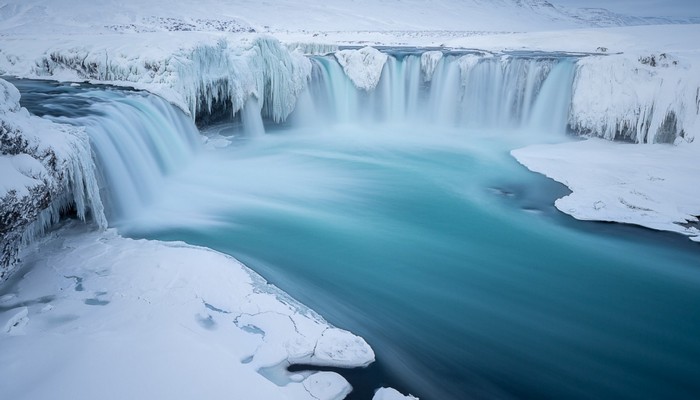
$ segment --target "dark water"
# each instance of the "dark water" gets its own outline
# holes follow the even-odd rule
[[[523,168],[507,154],[510,149],[528,143],[515,133],[492,136],[469,135],[432,127],[347,126],[342,128],[275,132],[260,138],[237,140],[227,148],[205,151],[170,179],[141,217],[110,221],[128,235],[164,240],[183,240],[232,254],[282,289],[319,312],[332,323],[365,337],[377,353],[377,362],[367,369],[343,373],[357,389],[350,398],[369,399],[374,388],[386,384],[426,399],[661,399],[693,399],[700,394],[700,247],[682,237],[609,224],[581,223],[560,214],[552,207],[553,199],[566,193],[565,188]]]

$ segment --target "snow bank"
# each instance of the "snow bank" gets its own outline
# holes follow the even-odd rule
[[[316,365],[343,367],[364,366],[375,360],[373,350],[360,338],[330,325],[314,312],[300,304],[231,257],[206,249],[183,244],[124,239],[111,230],[103,232],[87,232],[84,225],[70,222],[25,251],[26,269],[6,283],[0,294],[0,373],[3,377],[3,395],[13,399],[64,398],[277,399],[342,399],[352,389],[346,380],[334,372],[287,372],[286,367],[293,363],[315,361]]]
[[[383,68],[388,58],[387,55],[372,47],[365,47],[358,50],[342,50],[335,53],[335,56],[345,73],[358,89],[369,91],[373,90],[379,82]]]
[[[570,123],[573,129],[581,133],[617,140],[627,140],[639,143],[672,143],[679,139],[692,141],[700,127],[700,70],[688,61],[678,59],[670,53],[655,53],[637,56],[633,53],[608,56],[591,56],[580,59],[574,86]]]
[[[100,200],[95,168],[87,135],[83,129],[54,123],[31,115],[19,105],[20,94],[15,87],[6,81],[0,79],[0,169],[0,229],[2,235],[0,242],[0,281],[6,278],[18,261],[17,255],[21,246],[30,242],[48,227],[58,221],[61,211],[74,208],[79,218],[86,220],[89,216],[101,227],[107,227],[103,206]]]
[[[567,186],[573,193],[556,201],[555,205],[561,211],[581,220],[608,221],[639,225],[653,229],[680,233],[699,241],[698,217],[700,213],[700,165],[697,161],[700,150],[697,144],[685,144],[677,146],[657,144],[643,145],[611,142],[599,139],[590,139],[584,141],[560,144],[532,146],[512,151],[512,155],[521,163],[531,170],[545,175]]]
[[[294,109],[297,97],[305,87],[311,71],[311,62],[300,53],[290,52],[274,38],[247,35],[237,36],[188,32],[190,33],[168,33],[138,34],[139,40],[125,40],[129,35],[104,35],[100,37],[88,37],[72,36],[54,41],[45,38],[39,41],[28,38],[6,40],[0,47],[0,69],[5,74],[31,78],[47,78],[68,81],[80,81],[89,80],[144,89],[161,96],[182,109],[194,118],[211,113],[213,108],[222,107],[233,113],[239,111],[251,95],[259,99],[264,114],[276,121],[283,121]]]

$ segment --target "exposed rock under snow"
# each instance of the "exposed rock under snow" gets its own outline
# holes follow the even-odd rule
[[[341,367],[365,366],[374,360],[374,352],[361,338],[331,326],[311,310],[300,304],[231,257],[206,249],[183,244],[124,239],[113,231],[91,232],[84,225],[70,222],[26,250],[26,268],[7,281],[0,295],[0,373],[3,377],[3,395],[15,399],[55,398],[155,398],[188,399],[194,398],[285,399],[342,399],[352,389],[344,378],[333,372],[287,372],[286,367],[294,363]]]
[[[82,220],[89,215],[101,228],[107,225],[102,204],[100,200],[95,168],[87,135],[83,129],[54,123],[30,114],[19,105],[20,94],[15,87],[5,80],[0,79],[0,153],[0,241],[0,281],[4,280],[18,261],[17,257],[19,249],[50,225],[58,221],[61,211],[72,206]]]
[[[373,90],[379,82],[383,68],[388,58],[387,55],[372,47],[365,47],[358,50],[342,50],[335,53],[335,56],[348,78],[354,83],[357,88],[369,91]]]
[[[642,145],[623,143],[616,143],[594,138],[585,141],[548,145],[536,145],[512,151],[512,155],[521,163],[531,170],[545,175],[569,187],[573,193],[556,201],[555,205],[561,211],[581,220],[608,221],[639,225],[653,229],[676,232],[687,235],[694,240],[700,240],[700,230],[697,225],[700,214],[700,164],[697,159],[700,152],[697,145],[684,143],[678,146],[657,144]]]

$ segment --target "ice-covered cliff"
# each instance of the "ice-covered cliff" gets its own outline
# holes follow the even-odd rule
[[[4,74],[26,77],[75,81],[96,81],[144,89],[161,96],[184,110],[194,118],[207,116],[215,109],[233,114],[242,108],[248,98],[254,97],[259,100],[263,115],[277,121],[284,120],[294,109],[297,97],[304,88],[312,67],[308,59],[299,53],[290,51],[274,38],[263,36],[228,37],[210,34],[195,34],[187,35],[143,34],[138,42],[124,41],[124,35],[108,35],[98,38],[72,38],[54,42],[48,41],[38,44],[30,39],[10,39],[0,46],[0,69]]]
[[[671,53],[653,53],[639,56],[623,54],[584,57],[579,62],[573,93],[570,126],[579,133],[611,139],[642,143],[673,143],[677,140],[692,141],[700,127],[700,70],[687,59],[680,59]]]
[[[0,79],[0,175],[0,250],[0,281],[6,277],[16,263],[19,249],[50,225],[58,221],[62,211],[74,210],[80,219],[92,218],[101,228],[107,225],[101,201],[88,137],[83,129],[54,123],[31,115],[19,105],[20,94],[16,88],[5,80]]]

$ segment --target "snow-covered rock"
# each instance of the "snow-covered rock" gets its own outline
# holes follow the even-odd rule
[[[96,179],[96,172],[87,135],[83,129],[54,123],[31,115],[19,105],[20,95],[16,88],[7,81],[0,79],[0,167],[0,234],[0,281],[5,279],[18,261],[18,252],[22,245],[28,243],[59,219],[61,211],[73,208],[79,217],[84,220],[89,216],[100,228],[107,225]]]
[[[27,248],[25,269],[12,277],[0,290],[0,372],[4,397],[16,399],[70,398],[269,399],[342,399],[352,390],[347,381],[335,372],[287,372],[286,366],[313,358],[319,366],[354,367],[372,362],[375,354],[363,339],[330,325],[317,314],[299,303],[229,256],[184,244],[124,239],[113,230],[92,233],[85,225],[71,222]]]
[[[358,50],[342,50],[335,53],[335,56],[348,78],[354,83],[357,88],[369,91],[373,90],[378,84],[385,64],[388,58],[387,55],[372,47],[365,47]]]

